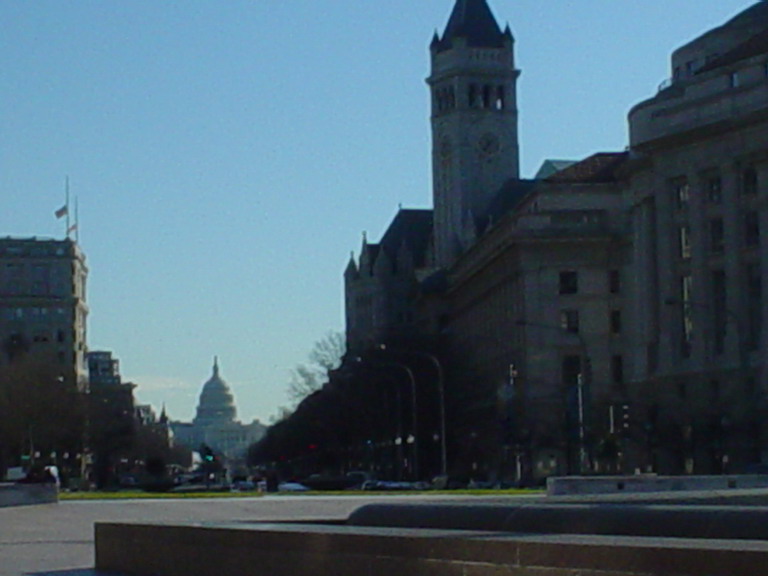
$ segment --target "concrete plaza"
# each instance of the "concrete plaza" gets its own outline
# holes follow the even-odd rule
[[[392,502],[434,500],[459,500],[463,498],[423,496],[270,496],[260,498],[160,500],[76,501],[65,501],[58,504],[5,508],[0,508],[0,576],[94,576],[94,527],[95,522],[130,522],[209,523],[274,520],[298,520],[343,519],[360,506],[384,499]],[[473,497],[472,501],[488,500]]]

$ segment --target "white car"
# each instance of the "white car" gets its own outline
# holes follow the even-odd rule
[[[309,488],[300,483],[294,482],[281,482],[278,486],[278,492],[302,492],[309,491]]]

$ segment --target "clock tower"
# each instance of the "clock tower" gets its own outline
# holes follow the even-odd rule
[[[436,264],[441,267],[449,267],[464,247],[461,243],[462,231],[470,224],[469,219],[484,212],[493,197],[507,180],[519,178],[518,120],[516,86],[519,73],[514,62],[514,39],[508,26],[502,31],[485,0],[457,0],[442,38],[436,32],[431,45],[431,74],[427,81],[431,91],[432,156],[433,168],[434,235]]]

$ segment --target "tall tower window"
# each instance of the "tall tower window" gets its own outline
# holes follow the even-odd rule
[[[505,109],[506,102],[505,101],[505,90],[504,86],[497,86],[496,93],[495,105],[495,109],[500,111]]]
[[[485,85],[483,88],[483,94],[482,107],[485,109],[491,108],[491,86]]]
[[[468,99],[469,107],[473,109],[480,107],[480,93],[479,88],[477,84],[472,84],[469,86]]]

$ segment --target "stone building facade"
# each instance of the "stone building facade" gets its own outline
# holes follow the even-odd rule
[[[15,361],[24,359],[45,364],[54,368],[63,384],[83,391],[87,390],[88,371],[85,359],[87,348],[87,324],[86,283],[88,272],[84,255],[77,244],[70,239],[62,240],[3,238],[0,242],[0,340],[4,350],[0,357],[0,373]]]
[[[444,33],[433,38],[431,71],[434,210],[421,210],[417,226],[399,213],[379,244],[365,242],[359,260],[350,262],[345,275],[349,349],[355,353],[382,342],[404,349],[426,341],[444,364],[452,467],[480,475],[514,477],[572,473],[654,471],[670,473],[706,473],[745,469],[768,456],[766,391],[768,342],[764,335],[768,312],[762,292],[766,283],[768,248],[768,4],[762,1],[674,52],[671,80],[629,112],[630,141],[626,151],[596,154],[577,162],[548,162],[535,181],[518,178],[516,70],[511,32],[500,29],[485,0],[457,0]],[[417,265],[399,252],[408,231],[419,236]]]
[[[764,328],[768,322],[763,290],[768,284],[768,61],[768,3],[759,2],[730,21],[676,50],[672,56],[673,78],[657,95],[635,106],[629,114],[632,160],[626,168],[626,204],[632,223],[632,299],[629,347],[631,379],[637,386],[634,408],[636,418],[647,421],[652,434],[642,446],[635,443],[645,467],[684,472],[719,472],[764,459],[768,441],[764,423],[768,349]]]

